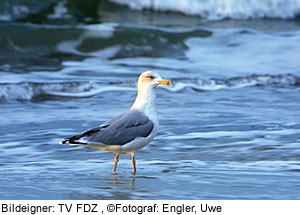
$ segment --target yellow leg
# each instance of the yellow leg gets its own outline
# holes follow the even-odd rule
[[[135,160],[135,156],[136,155],[132,154],[132,162],[133,170],[133,174],[136,174],[136,169]]]
[[[116,172],[117,164],[119,160],[118,157],[119,159],[119,154],[117,153],[115,157],[114,162],[113,172]]]

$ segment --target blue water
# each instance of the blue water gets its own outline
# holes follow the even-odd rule
[[[298,19],[257,19],[251,20],[235,19],[211,21],[199,17],[167,12],[136,11],[105,1],[88,1],[84,4],[76,1],[54,1],[58,4],[45,3],[24,5],[37,12],[26,12],[24,8],[17,14],[13,13],[16,2],[10,3],[4,11],[0,11],[0,199],[300,199],[300,68],[300,27]],[[114,154],[80,146],[59,145],[61,139],[96,126],[110,118],[127,110],[135,99],[137,76],[145,70],[151,70],[172,81],[173,87],[157,87],[157,106],[160,122],[160,127],[156,138],[146,147],[136,153],[137,175],[132,175],[130,155],[121,155],[117,174],[112,174]]]

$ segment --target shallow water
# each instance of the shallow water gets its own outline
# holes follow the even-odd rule
[[[300,107],[300,73],[300,29],[298,20],[240,20],[206,21],[198,17],[184,16],[180,14],[143,11],[131,11],[124,7],[119,7],[100,1],[91,17],[83,19],[80,15],[72,13],[75,9],[63,4],[52,7],[66,7],[66,14],[51,9],[46,17],[29,16],[2,21],[0,27],[0,199],[300,199]],[[121,154],[117,174],[111,174],[114,154],[80,146],[59,145],[61,139],[98,125],[113,116],[127,110],[136,97],[136,81],[139,74],[146,70],[156,71],[174,83],[172,87],[157,87],[157,105],[160,121],[159,134],[149,145],[136,153],[137,174],[133,177],[130,156]],[[123,14],[126,18],[132,13],[141,19],[130,18],[121,20]],[[85,7],[80,12],[86,14]]]

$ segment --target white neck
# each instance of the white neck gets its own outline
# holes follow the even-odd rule
[[[145,88],[140,88],[138,89],[138,93],[135,101],[131,108],[133,109],[137,109],[141,111],[145,112],[146,115],[151,114],[148,112],[156,112],[156,103],[155,98],[156,100],[156,95],[155,91],[152,87],[149,87]]]
[[[155,90],[151,87],[140,87],[138,91],[138,94],[134,103],[131,108],[132,109],[138,110],[142,112],[157,126],[159,125],[159,123],[156,111],[156,100],[155,102],[156,95]]]

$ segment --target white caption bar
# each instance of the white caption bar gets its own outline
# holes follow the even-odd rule
[[[285,214],[292,215],[300,215],[300,200],[273,200],[239,200],[235,201],[225,200],[0,200],[0,214],[3,215],[65,215],[88,215],[92,214],[97,215],[127,215],[131,214],[138,215],[184,215],[205,214],[214,215],[212,214],[225,215],[254,215],[266,214],[279,215]]]

